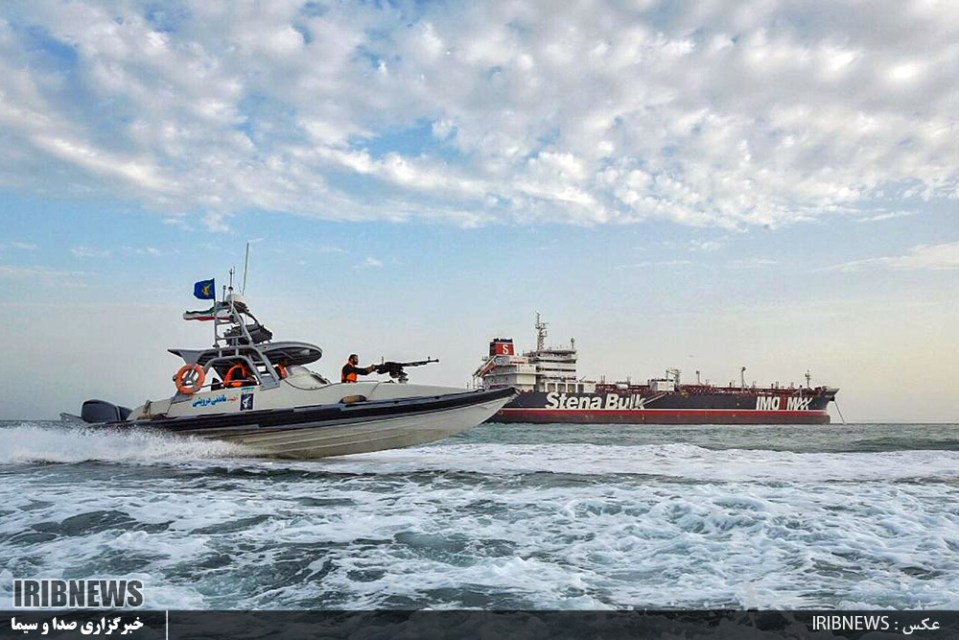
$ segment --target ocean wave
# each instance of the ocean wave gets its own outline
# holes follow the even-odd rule
[[[125,577],[142,579],[149,608],[371,609],[380,608],[616,609],[621,608],[954,608],[959,606],[959,452],[948,450],[805,452],[709,447],[683,442],[629,444],[590,442],[501,443],[459,438],[424,447],[309,462],[241,458],[227,445],[142,432],[121,434],[20,422],[0,431],[0,600],[14,577]]]
[[[443,470],[492,474],[551,472],[572,475],[607,475],[628,474],[714,482],[758,481],[770,482],[877,481],[909,480],[918,478],[947,480],[959,478],[959,451],[926,450],[868,453],[802,453],[761,450],[709,449],[695,445],[677,443],[661,445],[613,446],[591,444],[527,445],[469,444],[425,447],[420,449],[388,451],[325,462],[325,469],[330,471],[388,473]]]
[[[198,474],[244,474],[304,477],[313,474],[374,474],[455,473],[490,475],[551,473],[563,475],[575,483],[575,476],[621,475],[700,482],[782,482],[951,481],[959,479],[959,451],[947,449],[835,452],[802,452],[755,449],[715,449],[687,443],[619,445],[583,443],[538,444],[457,443],[456,439],[428,446],[312,461],[292,461],[247,458],[251,452],[236,444],[148,431],[109,431],[47,423],[22,423],[0,429],[0,464],[100,462],[122,464],[175,466]]]
[[[467,484],[460,477],[433,473],[431,481],[404,481],[396,475],[358,474],[278,478],[267,474],[208,478],[152,475],[139,481],[107,472],[90,474],[84,482],[50,468],[1,490],[0,553],[15,576],[83,577],[97,575],[146,576],[147,606],[183,608],[526,608],[719,607],[838,608],[858,606],[899,608],[944,607],[959,603],[959,515],[952,485],[879,483],[720,483],[630,482],[628,477],[608,477],[600,484],[551,486],[520,475]],[[163,595],[151,600],[152,587]]]

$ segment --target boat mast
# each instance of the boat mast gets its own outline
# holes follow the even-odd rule
[[[225,306],[229,311],[227,320],[221,320],[219,314],[214,313],[214,348],[218,347],[220,338],[218,331],[220,325],[228,323],[232,325],[234,311],[233,288],[233,279],[236,268],[232,267],[229,271],[229,285],[224,285],[223,290],[223,302]]]
[[[241,294],[245,295],[245,290],[247,279],[248,268],[250,251],[250,242],[246,242],[246,247],[243,278],[241,290]]]
[[[214,337],[213,348],[217,348],[219,339],[217,326],[218,322],[219,303],[215,297],[215,286],[214,288],[213,320],[213,327]],[[222,302],[226,300],[227,289],[226,285],[223,285],[223,291],[221,297]]]

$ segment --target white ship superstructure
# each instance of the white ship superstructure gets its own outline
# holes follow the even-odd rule
[[[513,387],[522,392],[532,391],[570,393],[594,393],[596,382],[577,379],[577,356],[575,341],[571,339],[569,346],[554,347],[546,345],[547,326],[536,313],[536,348],[516,356],[512,338],[494,338],[490,343],[489,354],[473,375],[487,389]]]

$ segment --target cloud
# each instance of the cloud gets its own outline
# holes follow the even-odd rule
[[[375,257],[367,257],[364,262],[357,266],[360,268],[379,268],[383,266],[383,262]]]
[[[718,250],[723,246],[720,242],[713,240],[701,241],[693,240],[689,242],[688,247],[690,251],[699,252],[713,252]]]
[[[677,260],[650,261],[646,261],[622,265],[618,265],[614,268],[621,270],[628,269],[634,269],[654,267],[665,267],[684,266],[693,264],[693,262],[689,260],[675,259]]]
[[[162,218],[162,223],[171,226],[176,227],[183,230],[188,231],[192,230],[192,227],[186,220],[183,216],[170,216]]]
[[[209,231],[216,233],[227,233],[230,231],[230,227],[226,223],[227,216],[225,214],[217,212],[210,212],[203,216],[202,221]]]
[[[856,3],[730,2],[689,3],[667,9],[656,2],[564,4],[538,2],[330,4],[318,12],[312,3],[289,1],[236,6],[184,0],[176,11],[158,11],[150,4],[39,1],[0,9],[0,186],[50,196],[105,196],[139,201],[182,225],[185,211],[215,232],[227,232],[227,217],[253,208],[333,220],[431,220],[471,227],[498,221],[591,225],[660,220],[696,227],[780,226],[828,216],[853,215],[877,199],[907,211],[909,202],[959,198],[959,120],[959,9],[947,4],[876,0],[865,19]]]
[[[323,245],[316,249],[317,252],[323,254],[344,254],[348,251],[340,247],[329,245]]]
[[[28,266],[0,265],[0,279],[9,280],[29,281],[46,285],[52,285],[68,287],[83,287],[82,279],[90,275],[84,272],[59,270],[41,266]]]
[[[910,216],[917,214],[915,211],[893,211],[891,212],[877,213],[873,215],[864,216],[856,219],[856,222],[876,222]]]
[[[90,247],[73,247],[71,250],[72,255],[79,258],[108,258],[112,253],[108,250],[91,248]]]
[[[122,253],[127,256],[137,255],[140,256],[144,256],[161,257],[167,253],[154,247],[151,247],[122,247]]]
[[[739,259],[733,260],[727,263],[727,267],[734,269],[748,269],[768,267],[778,264],[776,260],[765,258],[752,258],[750,259]]]
[[[0,242],[0,251],[7,249],[21,250],[30,251],[37,249],[37,245],[31,243],[17,242]]]
[[[826,271],[860,271],[874,269],[912,270],[950,270],[959,269],[959,242],[934,245],[920,245],[913,248],[910,253],[901,256],[883,257],[842,263],[825,268]]]

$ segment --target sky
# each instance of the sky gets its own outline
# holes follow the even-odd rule
[[[53,418],[93,396],[131,406],[170,395],[179,361],[166,348],[207,346],[212,327],[179,319],[182,311],[204,307],[192,294],[193,282],[215,276],[219,287],[252,247],[246,297],[278,338],[317,342],[326,352],[317,369],[332,376],[351,351],[362,360],[440,358],[440,363],[414,371],[412,381],[465,386],[493,336],[513,336],[520,348],[533,347],[535,313],[549,323],[549,343],[577,342],[581,376],[642,381],[679,367],[684,380],[729,384],[745,370],[746,382],[826,384],[839,387],[838,408],[849,422],[959,422],[959,144],[959,3],[935,0],[683,2],[380,2],[40,1],[0,3],[0,326],[5,328],[0,420]]]

